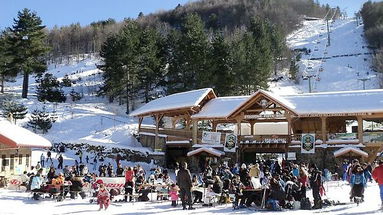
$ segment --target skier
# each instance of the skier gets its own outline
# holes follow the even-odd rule
[[[379,166],[378,166],[373,170],[372,175],[372,176],[374,179],[379,185],[380,192],[381,204],[382,210],[383,208],[383,160],[380,160],[379,162]]]

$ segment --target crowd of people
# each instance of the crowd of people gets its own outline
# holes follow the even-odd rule
[[[324,207],[322,198],[325,193],[323,182],[330,180],[343,180],[348,181],[351,187],[349,200],[354,201],[357,197],[360,201],[364,201],[364,190],[368,182],[375,179],[379,184],[383,206],[383,161],[379,167],[365,163],[361,163],[357,160],[345,161],[342,166],[342,175],[325,169],[321,172],[314,163],[310,164],[302,162],[298,163],[276,160],[259,161],[253,164],[235,164],[231,166],[227,163],[206,165],[200,173],[191,173],[188,169],[186,163],[175,164],[175,178],[171,178],[167,169],[155,168],[148,173],[139,165],[132,167],[123,166],[120,162],[116,162],[116,168],[112,163],[105,164],[101,163],[96,172],[94,167],[90,172],[88,166],[90,160],[87,155],[83,162],[82,153],[78,152],[79,158],[72,167],[67,165],[61,170],[63,162],[59,162],[58,171],[53,165],[51,154],[42,155],[37,167],[30,173],[23,173],[23,183],[34,193],[33,198],[38,199],[39,193],[47,192],[53,197],[58,195],[64,199],[69,193],[71,198],[75,198],[78,194],[84,198],[85,194],[82,188],[87,184],[97,184],[97,197],[100,208],[108,208],[110,199],[119,194],[124,194],[122,201],[149,201],[148,193],[156,192],[158,200],[169,199],[173,207],[177,207],[180,199],[183,210],[193,210],[195,204],[201,204],[207,206],[217,203],[232,203],[235,209],[254,206],[268,208],[274,210],[299,208],[304,209],[318,209]],[[101,183],[96,183],[98,177],[125,177],[125,183],[122,190],[109,189]],[[313,206],[306,194],[307,188],[312,190]],[[50,161],[51,166],[48,172],[43,176],[43,168]]]

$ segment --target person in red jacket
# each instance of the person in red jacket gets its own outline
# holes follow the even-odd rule
[[[134,185],[134,178],[135,174],[132,168],[131,167],[127,167],[125,173],[125,202],[127,202],[127,198],[129,194],[129,201],[132,201],[132,197]]]
[[[379,162],[379,166],[378,166],[373,170],[372,175],[372,176],[374,179],[379,185],[380,192],[380,196],[382,204],[382,209],[383,207],[383,160],[380,160]]]

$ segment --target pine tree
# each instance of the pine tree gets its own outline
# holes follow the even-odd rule
[[[2,103],[2,107],[3,111],[2,113],[3,117],[7,118],[12,122],[16,124],[16,121],[20,119],[24,119],[28,111],[27,112],[27,107],[22,104],[17,102],[13,100],[6,100]]]
[[[0,33],[0,88],[0,93],[4,93],[4,85],[6,81],[9,81],[17,75],[18,74],[12,71],[13,70],[9,70],[8,66],[11,61],[12,57],[8,54],[9,49],[10,51],[8,40],[9,35],[10,37],[10,32],[8,31],[4,31]]]
[[[216,92],[219,96],[223,96],[232,95],[233,85],[234,85],[233,66],[233,62],[232,57],[230,51],[230,47],[227,43],[224,38],[221,34],[216,34],[213,39],[211,46],[210,57],[210,64],[211,76],[209,79]]]
[[[172,93],[181,91],[185,91],[209,86],[211,82],[207,79],[210,76],[209,71],[208,59],[209,43],[207,35],[204,28],[204,24],[200,17],[196,14],[188,14],[183,23],[181,29],[181,35],[173,34],[173,36],[180,36],[178,37],[173,37],[176,44],[172,46],[174,52],[172,53],[171,60],[169,63],[169,80],[168,93]],[[182,81],[179,84],[178,81]]]
[[[36,90],[38,100],[42,102],[44,101],[55,102],[65,102],[66,98],[62,89],[59,82],[56,77],[49,73],[46,73],[43,77],[39,77],[37,80],[38,85],[37,88],[37,92]]]
[[[45,106],[44,106],[42,110],[35,109],[31,114],[30,119],[28,123],[28,126],[32,128],[35,133],[36,133],[37,130],[41,130],[43,134],[48,132],[48,131],[52,126],[52,118],[49,113],[47,113]]]
[[[46,37],[44,30],[45,26],[43,26],[40,18],[33,12],[27,9],[24,9],[18,13],[18,17],[14,20],[14,24],[10,30],[12,34],[9,38],[10,48],[9,53],[12,57],[12,62],[7,66],[17,73],[22,73],[24,77],[22,91],[22,98],[27,98],[28,90],[29,74],[42,74],[46,69],[45,56],[49,49],[45,43]]]
[[[155,95],[153,91],[158,86],[160,81],[163,77],[165,61],[163,46],[163,40],[159,34],[153,29],[146,27],[142,32],[140,38],[140,43],[138,53],[138,58],[137,65],[138,63],[137,79],[138,83],[135,92],[139,93],[141,90],[146,103],[153,99],[154,99]]]

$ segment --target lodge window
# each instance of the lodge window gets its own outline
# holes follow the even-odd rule
[[[23,158],[22,154],[19,154],[18,158],[19,156],[19,162],[18,162],[20,166],[22,163],[22,158]]]
[[[2,155],[2,162],[1,171],[5,171],[6,166],[8,166],[8,161],[6,157],[6,155]]]
[[[26,167],[29,167],[29,161],[30,157],[28,153],[27,155],[26,153],[25,160]]]
[[[11,156],[10,154],[10,170],[14,170],[14,162],[15,164],[14,160],[15,161],[14,157],[16,157],[12,154]]]

